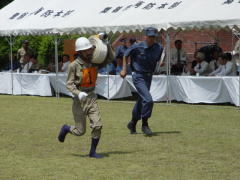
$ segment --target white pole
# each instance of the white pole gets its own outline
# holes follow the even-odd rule
[[[9,40],[10,50],[10,54],[11,68],[11,84],[12,88],[11,86],[12,92],[12,96],[13,94],[13,43],[12,36],[11,34]]]
[[[238,96],[239,102],[238,107],[240,111],[240,62],[236,62],[237,66],[237,71],[239,74],[239,91],[238,94],[239,92]],[[234,29],[232,29],[232,50],[233,48],[233,36],[235,35],[236,36],[238,40],[240,40],[239,36],[240,32],[238,30],[237,33],[234,33]],[[240,59],[240,55],[238,55],[238,59]]]
[[[166,36],[166,44],[167,50],[166,48],[167,53],[166,51],[167,57],[167,103],[171,103],[170,94],[170,85],[169,80],[170,76],[169,78],[171,71],[170,72],[171,68],[170,63],[171,58],[171,54],[170,43],[170,37],[169,32],[165,32],[167,33]]]
[[[110,90],[109,83],[110,85],[109,80],[110,82],[109,77],[109,72],[107,72],[108,84],[108,101],[110,98]]]
[[[238,106],[240,111],[240,66],[238,67],[239,69],[238,73],[239,71],[239,105]]]
[[[54,36],[55,53],[55,67],[56,77],[55,81],[56,91],[56,98],[59,99],[59,93],[58,78],[59,80],[58,74],[58,70],[59,72],[58,67],[58,41],[56,33]]]
[[[239,98],[239,104],[238,104],[238,107],[240,111],[240,62],[239,63],[237,63],[237,72],[239,73],[239,92],[238,93],[239,93],[238,95],[238,98]],[[240,40],[239,36],[237,36],[237,39]],[[240,59],[240,55],[238,55],[238,57]],[[232,44],[233,44],[233,40],[232,40]],[[232,48],[232,49],[234,49]],[[233,39],[233,38],[232,38]],[[233,46],[232,46],[233,47]],[[240,61],[240,60],[239,60]]]

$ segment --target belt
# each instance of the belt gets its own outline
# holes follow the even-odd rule
[[[151,72],[146,72],[134,71],[134,73],[145,75],[150,76],[154,74]]]

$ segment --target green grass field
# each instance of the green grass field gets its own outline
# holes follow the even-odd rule
[[[72,99],[68,98],[62,98],[58,100],[54,98],[23,96],[10,96],[0,95],[0,180],[49,180],[128,180],[235,180],[240,179],[240,110],[233,106],[218,106],[177,104],[167,105],[163,103],[157,103],[154,107],[153,115],[150,121],[150,125],[155,134],[151,137],[146,137],[140,132],[140,124],[138,124],[138,134],[131,136],[125,126],[130,119],[133,102],[127,101],[123,102],[113,101],[99,101],[104,126],[101,140],[97,151],[104,155],[105,159],[91,159],[87,156],[90,145],[90,127],[85,135],[81,137],[67,136],[65,143],[58,143],[57,136],[62,123],[73,124],[71,109]]]

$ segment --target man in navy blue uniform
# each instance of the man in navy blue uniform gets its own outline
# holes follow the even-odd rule
[[[127,44],[127,38],[121,38],[120,41],[121,44],[116,48],[115,53],[115,66],[120,65],[118,64],[122,64],[123,57],[126,50],[128,49]]]
[[[123,69],[119,75],[124,78],[126,75],[126,63],[129,57],[131,58],[131,65],[133,70],[132,79],[138,93],[138,99],[133,109],[132,114],[132,119],[127,126],[131,134],[136,134],[136,125],[138,120],[142,119],[142,132],[147,135],[152,135],[152,132],[148,124],[148,120],[151,116],[153,107],[153,101],[152,97],[150,93],[150,88],[153,74],[156,67],[157,63],[160,59],[163,50],[162,46],[155,42],[155,38],[157,35],[157,29],[153,28],[154,27],[150,27],[145,29],[145,39],[143,42],[137,43],[133,45],[125,52],[123,60]]]

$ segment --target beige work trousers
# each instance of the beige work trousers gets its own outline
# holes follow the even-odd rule
[[[93,139],[99,139],[101,135],[102,123],[99,108],[97,102],[97,97],[95,93],[94,92],[90,92],[85,100],[79,100],[78,97],[74,97],[73,101],[72,110],[74,118],[75,124],[75,126],[71,126],[70,130],[73,135],[80,136],[84,135],[86,131],[86,117],[87,119],[87,116],[90,121],[90,127],[92,130],[91,134]]]

